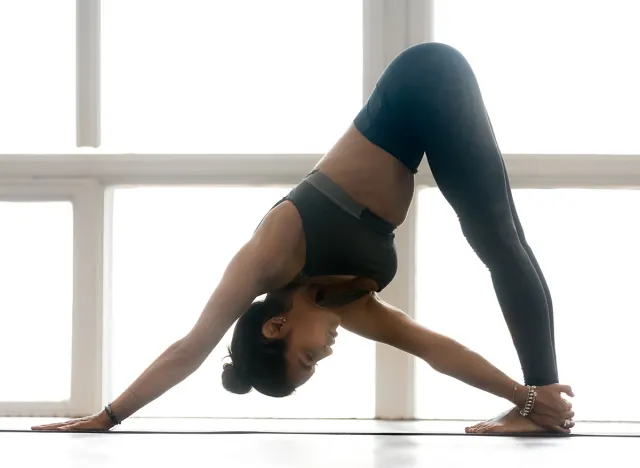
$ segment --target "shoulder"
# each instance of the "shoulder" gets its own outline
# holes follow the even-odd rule
[[[304,266],[305,260],[305,241],[302,221],[295,207],[290,203],[285,201],[272,209],[264,218],[254,233],[249,243],[255,260],[255,267],[259,268],[269,279],[269,288],[277,289],[295,280]]]
[[[346,329],[365,338],[380,342],[395,347],[404,351],[413,352],[413,344],[422,333],[420,325],[402,311],[381,299],[376,293],[371,293],[358,304],[348,308],[341,314],[342,326]]]

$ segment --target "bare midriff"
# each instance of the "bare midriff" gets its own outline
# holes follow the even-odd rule
[[[338,142],[334,146],[318,163],[315,168],[328,176],[355,200],[370,209],[372,212],[396,226],[400,225],[405,219],[414,194],[414,174],[403,164],[390,154],[369,141],[352,125]]]

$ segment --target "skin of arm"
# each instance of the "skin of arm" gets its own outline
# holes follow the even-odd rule
[[[523,387],[495,367],[481,356],[452,339],[425,328],[403,312],[380,299],[374,292],[361,299],[338,310],[342,318],[342,327],[363,337],[386,344],[411,354],[423,360],[435,370],[474,387],[510,401],[521,407]],[[515,403],[513,399],[516,384],[518,388]]]
[[[284,286],[292,279],[300,268],[299,251],[295,246],[300,245],[301,222],[297,213],[287,206],[281,206],[274,209],[264,220],[253,238],[243,246],[228,265],[219,284],[212,294],[196,323],[188,334],[167,348],[112,404],[112,409],[121,422],[185,379],[199,368],[235,321],[246,311],[256,297]],[[104,410],[100,416],[108,419]]]

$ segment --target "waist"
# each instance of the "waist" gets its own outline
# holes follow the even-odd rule
[[[396,226],[372,212],[372,211],[352,198],[338,185],[331,179],[323,173],[315,169],[305,177],[302,182],[312,186],[330,200],[341,209],[350,215],[360,220],[365,224],[378,232],[389,234],[395,232]]]

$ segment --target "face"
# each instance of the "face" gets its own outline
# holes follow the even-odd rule
[[[287,343],[286,356],[290,381],[297,387],[307,382],[314,373],[317,363],[332,354],[332,347],[338,334],[337,329],[340,324],[340,317],[327,309],[320,308],[311,300],[299,294],[294,293],[291,309],[282,316],[276,317],[267,322],[263,328],[263,333],[267,338],[276,339],[285,339]]]

